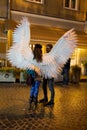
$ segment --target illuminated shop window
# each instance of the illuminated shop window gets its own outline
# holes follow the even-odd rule
[[[25,0],[27,1],[36,3],[43,4],[44,0]]]
[[[78,10],[79,2],[79,0],[63,0],[63,4],[64,8],[76,10]]]

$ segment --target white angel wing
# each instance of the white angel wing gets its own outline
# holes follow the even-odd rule
[[[12,47],[8,50],[7,55],[8,60],[10,61],[13,66],[15,66],[19,68],[25,68],[23,69],[27,68],[31,68],[33,67],[32,62],[33,58],[33,54],[31,48],[29,47],[30,37],[30,24],[27,18],[25,16],[21,21],[21,22],[17,27],[13,33],[13,43]]]
[[[14,43],[10,49],[8,50],[7,55],[8,60],[12,63],[12,65],[17,67],[20,68],[29,69],[33,69],[38,73],[40,73],[41,70],[41,74],[46,77],[57,77],[57,76],[61,71],[63,66],[66,62],[67,60],[73,52],[76,46],[77,40],[77,38],[74,30],[73,29],[65,33],[57,42],[53,48],[50,53],[46,54],[43,55],[43,61],[42,63],[38,63],[34,60],[33,59],[33,54],[31,48],[29,47],[30,37],[30,24],[27,18],[23,18],[21,22],[15,30],[13,34],[13,43]]]
[[[22,44],[22,43],[25,44],[29,45],[30,41],[30,24],[27,17],[23,17],[23,18],[20,22],[20,23],[14,31],[13,36],[13,42],[17,44]],[[23,43],[23,42],[24,42],[25,43]]]
[[[58,74],[60,74],[64,65],[66,62],[70,57],[77,45],[77,36],[74,30],[75,29],[70,29],[72,30],[67,31],[57,42],[49,53],[43,55],[43,62],[40,66],[41,70],[42,70],[42,74],[47,78],[47,77],[51,78],[52,77],[56,78]]]

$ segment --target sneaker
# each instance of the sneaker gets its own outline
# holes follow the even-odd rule
[[[40,100],[39,103],[44,103],[49,102],[47,101],[49,100],[44,98]]]
[[[54,105],[54,102],[52,101],[50,101],[46,103],[45,106],[50,106]]]

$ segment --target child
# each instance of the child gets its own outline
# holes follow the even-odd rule
[[[40,77],[36,71],[36,69],[34,70],[28,70],[28,72],[32,77],[33,81],[31,86],[30,93],[29,105],[29,109],[31,109],[32,105],[32,103],[34,103],[33,108],[34,109],[36,109],[38,100],[38,94],[40,83],[41,78]],[[41,62],[42,60],[42,49],[41,51],[42,47],[40,44],[36,44],[33,52],[34,54],[34,58],[37,62]]]

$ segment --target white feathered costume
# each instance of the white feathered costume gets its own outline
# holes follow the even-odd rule
[[[37,60],[33,59],[33,53],[30,47],[29,48],[30,38],[30,24],[27,18],[24,17],[21,21],[20,23],[14,31],[13,36],[13,43],[12,47],[8,50],[7,55],[8,60],[10,61],[12,65],[18,68],[25,69],[31,69],[35,70],[38,74],[40,74],[46,78],[48,77],[49,78],[53,77],[55,78],[61,73],[62,69],[62,68],[66,62],[73,52],[77,45],[77,37],[75,33],[74,29],[72,29],[65,33],[56,43],[52,49],[49,53],[44,54],[42,59],[43,59],[41,63],[36,61]]]

